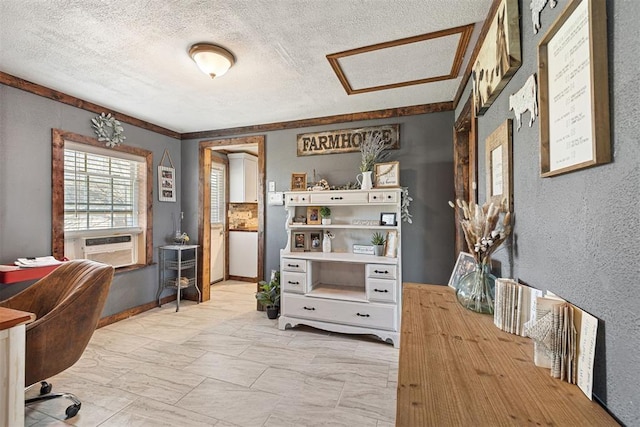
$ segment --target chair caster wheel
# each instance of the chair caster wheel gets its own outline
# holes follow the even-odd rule
[[[41,384],[40,395],[44,395],[50,393],[52,389],[52,385],[45,381],[42,381]]]
[[[75,404],[68,407],[67,408],[65,412],[67,416],[67,419],[71,418],[77,415],[81,407],[81,404]]]

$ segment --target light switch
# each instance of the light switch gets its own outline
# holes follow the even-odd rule
[[[275,192],[275,182],[273,181],[269,181],[268,186],[268,191],[271,192]]]

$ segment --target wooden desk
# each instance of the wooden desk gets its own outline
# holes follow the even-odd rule
[[[21,268],[8,271],[0,271],[0,284],[9,284],[31,280],[41,279],[61,265],[60,263],[59,265],[55,265],[36,267]]]
[[[11,426],[24,426],[25,359],[25,325],[35,319],[35,314],[0,307],[0,427]]]
[[[602,426],[618,425],[612,417],[598,404],[589,400],[577,386],[551,378],[547,369],[536,367],[532,361],[533,345],[531,340],[504,332],[493,326],[493,316],[479,314],[466,310],[457,302],[453,289],[445,286],[425,285],[404,283],[398,383],[396,426],[492,426],[513,425]]]

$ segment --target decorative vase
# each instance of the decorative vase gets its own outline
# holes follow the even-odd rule
[[[330,253],[332,249],[331,240],[331,238],[330,238],[325,235],[325,236],[322,243],[322,248],[323,252],[328,253]]]
[[[356,179],[358,183],[360,186],[361,190],[368,190],[372,188],[372,171],[367,171],[357,175]],[[362,180],[360,180],[360,177],[362,177]]]
[[[462,306],[468,309],[479,313],[494,314],[494,301],[495,277],[490,272],[489,264],[476,264],[475,270],[463,276],[458,283],[456,295],[458,300]]]

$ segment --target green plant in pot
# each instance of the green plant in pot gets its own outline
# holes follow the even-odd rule
[[[275,271],[272,276],[270,282],[262,281],[259,282],[259,291],[255,293],[256,298],[265,308],[269,319],[275,319],[278,317],[280,297],[280,275],[279,271]]]
[[[381,232],[375,232],[372,237],[371,242],[375,247],[375,255],[378,256],[383,256],[384,246],[386,240],[384,236]]]
[[[331,210],[328,206],[324,206],[322,207],[321,207],[319,212],[321,217],[322,217],[322,224],[327,225],[331,224],[331,217],[330,219],[331,214]]]

